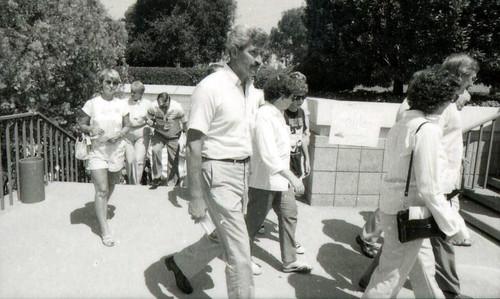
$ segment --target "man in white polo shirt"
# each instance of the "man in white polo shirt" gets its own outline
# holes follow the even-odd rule
[[[215,233],[203,237],[195,243],[165,260],[167,268],[174,272],[177,285],[184,293],[191,293],[193,290],[188,280],[206,266],[210,261],[219,255],[226,263],[226,279],[229,298],[254,298],[254,285],[251,264],[249,238],[244,217],[247,200],[247,186],[249,159],[252,154],[252,138],[255,114],[262,99],[262,92],[254,88],[251,77],[255,75],[262,62],[262,51],[269,37],[262,29],[238,26],[229,33],[227,47],[231,61],[220,70],[208,76],[199,83],[192,96],[192,107],[188,123],[187,143],[189,150],[187,161],[190,197],[189,212],[196,223],[203,220],[207,210],[216,227]]]

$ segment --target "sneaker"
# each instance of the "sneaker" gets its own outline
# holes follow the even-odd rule
[[[262,271],[261,266],[256,263],[252,260],[252,269],[253,275],[258,275],[262,274]]]
[[[265,228],[263,224],[258,231],[259,234],[265,234]]]
[[[360,235],[359,234],[356,238],[356,242],[360,245],[361,251],[365,256],[373,259],[376,255],[377,253],[375,247],[362,239]]]
[[[296,253],[299,254],[303,254],[305,253],[305,249],[297,242],[296,243]]]
[[[289,264],[283,267],[283,272],[288,273],[294,272],[297,273],[302,273],[306,274],[311,272],[312,268],[312,267],[307,264],[307,263],[299,261],[295,261],[295,262]]]

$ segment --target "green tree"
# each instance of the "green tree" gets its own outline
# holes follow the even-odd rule
[[[300,68],[306,75],[312,89],[321,90],[351,90],[355,85],[369,82],[372,71],[369,59],[368,27],[367,20],[369,13],[363,5],[366,1],[356,0],[307,0],[305,14],[304,23],[307,29],[307,54],[304,58]]]
[[[293,8],[282,13],[282,17],[278,24],[278,28],[274,27],[271,29],[270,40],[270,50],[276,55],[278,59],[282,59],[285,63],[285,65],[298,64],[304,57],[307,51],[307,35],[306,28],[303,21],[305,12],[305,7],[301,7],[299,8]]]
[[[393,82],[393,92],[400,95],[403,91],[403,83],[408,81],[412,73],[419,69],[440,62],[450,53],[466,51],[468,43],[469,28],[462,25],[461,19],[466,0],[410,0],[388,1],[354,0],[307,0],[305,24],[308,29],[308,64],[306,68],[309,72],[323,68],[317,76],[321,87],[333,89],[348,88],[357,84],[372,85],[386,85]]]
[[[38,111],[53,118],[61,125],[70,129],[75,123],[75,111],[98,90],[96,76],[98,71],[107,67],[118,67],[122,72],[126,72],[124,56],[127,35],[123,24],[112,20],[98,0],[62,0],[58,1],[42,0],[35,1],[25,0],[0,1],[0,115],[30,111]]]
[[[202,63],[206,63],[220,59],[225,48],[226,36],[234,21],[236,5],[234,0],[139,0],[125,14],[126,27],[129,34],[129,43],[127,49],[127,60],[129,64],[136,66],[174,66],[179,65],[185,67],[193,66]]]
[[[468,50],[471,53],[478,59],[480,66],[480,70],[478,77],[479,82],[492,86],[492,90],[500,90],[500,1],[496,0],[471,0],[464,12],[464,26],[470,27],[470,40]]]

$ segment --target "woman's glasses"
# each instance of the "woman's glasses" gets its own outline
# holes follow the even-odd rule
[[[108,85],[119,85],[120,83],[119,81],[111,80],[104,80],[104,83]]]
[[[304,100],[305,98],[305,96],[304,95],[300,96],[298,95],[294,95],[292,98],[293,101],[297,101]]]

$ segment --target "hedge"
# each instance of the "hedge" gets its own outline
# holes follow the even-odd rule
[[[129,81],[132,82],[138,80],[145,84],[173,85],[196,86],[208,73],[208,66],[201,66],[197,67],[188,68],[168,67],[129,67],[128,74],[129,72]]]

